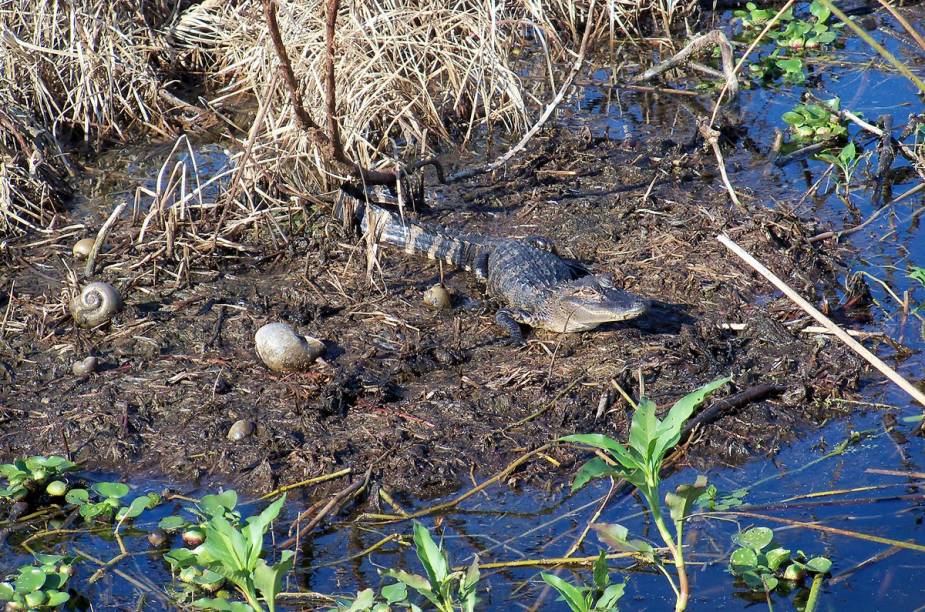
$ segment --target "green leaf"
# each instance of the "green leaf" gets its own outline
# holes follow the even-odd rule
[[[210,516],[218,512],[223,512],[226,510],[232,510],[236,507],[238,498],[235,490],[229,490],[219,494],[214,494],[206,495],[200,500],[199,505]]]
[[[245,567],[251,570],[255,567],[262,551],[263,542],[263,538],[273,520],[277,518],[286,499],[285,493],[268,506],[256,517],[248,517],[247,524],[242,530],[243,537],[248,541],[248,548],[245,552]]]
[[[160,503],[160,497],[155,494],[148,494],[134,499],[128,507],[124,507],[119,510],[116,517],[119,521],[129,518],[135,518],[141,515],[145,510],[153,508]]]
[[[600,590],[605,589],[609,583],[609,569],[607,563],[605,551],[601,550],[593,565],[593,578],[595,586]]]
[[[622,465],[628,470],[640,469],[642,467],[639,462],[630,453],[626,447],[612,439],[602,434],[576,434],[560,438],[561,441],[574,443],[583,444],[604,450],[608,452]]]
[[[128,494],[130,490],[128,486],[122,483],[110,482],[102,482],[94,484],[91,489],[104,498],[121,498]]]
[[[13,587],[10,583],[6,582],[2,582],[0,585],[0,601],[9,601],[13,600],[15,591]]]
[[[750,548],[758,553],[773,541],[773,531],[765,527],[756,527],[748,530],[737,535],[736,540],[740,545]]]
[[[39,568],[35,567],[25,567],[20,570],[20,573],[16,580],[15,585],[16,592],[22,594],[29,593],[38,590],[44,585],[46,578],[46,572]]]
[[[848,165],[856,158],[856,148],[853,142],[849,142],[841,151],[838,156],[838,158],[843,164]]]
[[[160,520],[158,524],[159,528],[170,532],[179,530],[184,528],[190,524],[188,520],[180,516],[168,516]]]
[[[431,584],[425,577],[415,574],[411,574],[402,570],[386,569],[383,574],[396,579],[410,587],[436,605],[438,605],[434,593],[431,589]]]
[[[746,573],[755,569],[758,565],[758,558],[756,552],[749,548],[739,548],[734,551],[730,557],[730,568],[733,574],[741,576],[744,578]]]
[[[760,577],[764,587],[764,590],[769,593],[774,590],[778,586],[779,582],[778,578],[771,574],[767,573],[761,573]]]
[[[780,59],[776,60],[775,65],[782,70],[789,73],[793,73],[802,72],[803,66],[802,60],[795,58],[788,58],[786,59]],[[796,125],[806,122],[806,117],[798,112],[788,111],[782,117],[785,122]]]
[[[612,611],[616,612],[617,608],[617,602],[624,594],[626,583],[613,584],[607,587],[597,601],[593,609],[596,612]]]
[[[573,612],[588,612],[590,608],[581,591],[567,582],[557,576],[543,572],[541,576],[543,580],[560,594],[571,610]]]
[[[704,400],[710,394],[731,381],[731,377],[726,377],[711,382],[688,394],[674,404],[662,423],[658,426],[657,433],[659,440],[655,450],[656,456],[661,457],[679,442],[684,423],[689,419],[693,412]]]
[[[682,521],[689,515],[691,507],[694,503],[704,492],[707,486],[707,478],[700,474],[693,485],[679,485],[674,493],[670,493],[666,494],[665,501],[669,508],[672,519],[676,522]]]
[[[168,562],[174,571],[196,564],[196,554],[185,548],[176,548],[178,549],[173,549],[163,555],[164,559]]]
[[[382,587],[381,594],[388,604],[392,605],[396,603],[401,602],[407,599],[407,585],[402,582],[396,582],[396,583]]]
[[[215,515],[206,525],[206,541],[196,550],[201,562],[216,561],[232,572],[240,572],[246,574],[255,569],[248,566],[249,550],[248,545],[243,535],[221,516]]]
[[[925,268],[920,267],[916,266],[912,266],[909,271],[907,275],[909,279],[915,280],[925,286]]]
[[[807,570],[815,573],[824,574],[830,571],[832,564],[830,560],[824,557],[814,557],[805,563],[805,567]]]
[[[89,493],[86,489],[74,488],[69,490],[65,496],[65,501],[70,504],[81,505],[87,503],[89,499]]]
[[[579,490],[592,480],[597,478],[609,476],[621,476],[622,472],[613,468],[605,461],[599,457],[594,457],[583,465],[576,474],[571,487],[572,492]]]
[[[831,12],[828,7],[818,0],[813,0],[810,6],[810,13],[820,22],[824,23],[828,19],[831,14]]]
[[[611,548],[615,550],[627,552],[636,552],[648,555],[652,554],[653,548],[649,544],[642,540],[636,539],[632,540],[628,538],[628,529],[620,524],[607,524],[597,523],[592,526],[597,532],[600,539]]]
[[[653,451],[656,441],[659,422],[655,414],[656,406],[649,398],[641,398],[632,418],[629,437],[629,447],[638,454],[639,459],[647,465],[651,463],[653,457],[658,457]]]
[[[776,572],[782,565],[786,561],[790,559],[790,549],[776,548],[765,553],[768,568]]]
[[[373,589],[367,588],[357,593],[357,595],[355,599],[346,611],[347,612],[358,612],[370,609],[373,605],[375,600],[375,595]]]
[[[292,569],[294,552],[289,550],[281,552],[280,562],[270,567],[263,559],[258,560],[256,569],[253,574],[253,582],[267,605],[270,612],[274,612],[276,595],[281,591],[282,578]]]
[[[47,599],[44,605],[45,607],[52,608],[59,606],[65,603],[70,599],[70,595],[66,592],[55,590],[46,590],[45,592]]]
[[[474,612],[477,601],[476,590],[480,577],[478,556],[476,555],[473,559],[460,583],[459,588],[460,597],[462,601],[463,612]]]
[[[417,555],[423,566],[433,587],[442,584],[446,579],[448,572],[448,564],[443,552],[435,543],[431,537],[429,532],[423,524],[415,521],[413,530],[414,532],[413,538],[416,548]]]

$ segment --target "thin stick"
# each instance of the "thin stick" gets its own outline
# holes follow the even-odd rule
[[[732,46],[725,34],[720,30],[714,30],[690,41],[683,49],[673,56],[663,61],[630,80],[631,83],[637,83],[651,79],[687,61],[693,53],[707,47],[720,46],[723,70],[722,75],[725,80],[724,89],[734,96],[737,92],[738,86],[735,69],[733,65],[733,53]]]
[[[705,121],[699,121],[698,129],[700,133],[705,140],[711,147],[715,155],[722,180],[734,204],[740,209],[744,209],[737,196],[729,180],[725,167],[724,159],[718,143],[720,132],[711,128],[709,124]]]
[[[917,401],[925,408],[925,395],[894,370],[819,311],[742,248],[725,235],[721,235],[716,238],[724,245],[763,276],[821,324]]]
[[[92,276],[94,271],[96,258],[112,227],[115,222],[127,206],[127,202],[122,202],[115,208],[109,217],[100,229],[97,235],[96,239],[89,255],[85,266],[84,275],[88,277]]]
[[[350,467],[331,473],[325,474],[309,479],[281,487],[262,496],[258,499],[263,500],[268,499],[297,488],[327,481],[348,475],[353,471]]]
[[[889,63],[914,84],[918,88],[921,93],[925,93],[925,83],[920,79],[907,67],[881,45],[878,43],[854,21],[852,20],[829,0],[820,0],[821,3],[832,12],[832,14],[846,25],[876,51]]]
[[[881,5],[890,13],[915,40],[922,50],[925,51],[925,41],[922,37],[892,4],[884,0],[878,0]]]

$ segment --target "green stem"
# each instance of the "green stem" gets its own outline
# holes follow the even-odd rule
[[[674,564],[678,573],[678,588],[676,592],[675,612],[683,612],[686,608],[689,596],[689,586],[681,546],[680,530],[676,542],[664,521],[658,501],[658,484],[650,484],[650,490],[643,492],[651,509],[654,522],[673,559]]]
[[[888,62],[894,66],[897,70],[916,85],[919,89],[921,93],[925,94],[925,83],[915,75],[901,62],[887,50],[879,44],[862,28],[839,9],[829,0],[820,0],[832,13],[837,18],[845,24],[856,34],[883,57]]]
[[[818,602],[818,599],[824,577],[822,573],[817,573],[814,577],[810,590],[806,605],[803,612],[814,612]]]

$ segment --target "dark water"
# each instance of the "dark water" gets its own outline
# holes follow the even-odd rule
[[[825,581],[819,610],[913,610],[925,605],[925,557],[924,552],[863,538],[857,534],[925,545],[925,441],[913,433],[922,408],[873,373],[866,382],[863,403],[846,405],[850,417],[802,433],[801,440],[772,457],[760,456],[739,469],[718,466],[706,474],[722,493],[747,487],[748,512],[772,518],[730,515],[696,516],[687,526],[692,597],[690,610],[766,608],[726,571],[734,533],[756,524],[775,528],[775,539],[784,547],[832,559],[832,577]],[[566,482],[552,482],[549,491],[492,486],[439,518],[443,540],[455,566],[467,564],[475,553],[483,563],[557,557],[567,553],[608,493],[608,483],[599,481],[570,496]],[[796,205],[828,166],[810,159],[778,168],[768,163],[774,128],[787,131],[781,115],[799,101],[805,87],[782,86],[744,90],[734,106],[748,132],[728,155],[732,184],[762,194],[768,206]],[[344,560],[395,532],[411,537],[410,522],[387,525],[345,524],[321,533],[305,548],[283,590],[349,594],[384,583],[377,570],[399,567],[421,573],[413,548],[393,542],[360,559]],[[923,108],[914,86],[901,76],[870,65],[871,52],[849,33],[845,48],[812,64],[810,87],[820,98],[841,97],[843,107],[862,114],[869,120],[890,112],[897,127]],[[850,265],[885,282],[898,297],[908,292],[912,306],[925,303],[925,287],[906,276],[910,265],[925,266],[925,232],[912,214],[923,206],[923,197],[914,195],[849,240],[858,253]],[[642,121],[664,126],[665,137],[689,136],[695,115],[709,112],[695,101],[666,105],[649,94],[591,88],[573,103],[573,120],[620,139]],[[860,329],[883,332],[913,350],[913,354],[891,364],[922,388],[925,375],[923,324],[916,312],[906,313],[881,285],[868,279],[875,299],[874,320]],[[545,593],[537,567],[483,569],[479,608],[502,610],[538,605],[543,610],[565,609],[552,593]],[[143,531],[172,510],[169,503],[146,514],[124,541],[132,554],[117,565],[120,570],[150,586],[141,608],[158,609],[169,572],[157,555],[150,555]],[[671,610],[674,599],[663,577],[651,568],[617,560],[610,565],[629,580],[622,609]],[[806,199],[797,209],[840,227],[854,225],[879,207],[870,201],[871,188],[856,181],[850,198],[862,215],[855,217],[833,192],[836,184],[823,181],[817,195]],[[85,581],[97,568],[85,561],[71,584],[98,609],[136,607],[140,591],[110,571],[93,586]],[[598,521],[624,524],[632,534],[658,539],[638,497],[615,494]],[[46,551],[80,548],[106,561],[118,552],[115,542],[84,534],[35,546]],[[902,30],[891,18],[878,13],[881,30],[871,34],[902,59],[912,59],[924,53],[897,41],[889,32]],[[9,571],[32,558],[7,547],[0,566]],[[822,458],[853,431],[865,433],[841,455]],[[696,474],[687,469],[668,478],[662,492],[693,480]],[[596,555],[601,545],[592,531],[575,555]],[[877,143],[853,127],[850,133],[863,152],[872,151]],[[778,520],[796,521],[856,533],[844,534],[784,524]],[[791,609],[797,592],[774,598],[775,609]],[[588,570],[559,570],[561,578],[590,580]],[[166,483],[148,481],[137,484],[137,492],[161,490]],[[400,500],[408,510],[441,501]],[[917,184],[911,180],[893,185],[894,196]],[[864,178],[868,162],[876,169],[875,154],[860,166],[855,177]],[[287,519],[305,504],[295,495]],[[433,531],[435,517],[422,520]]]

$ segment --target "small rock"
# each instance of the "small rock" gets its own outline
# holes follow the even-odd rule
[[[80,239],[73,247],[71,252],[76,259],[87,259],[89,256],[95,243],[95,240],[90,238]]]
[[[451,297],[446,288],[439,284],[437,284],[425,291],[423,298],[424,303],[428,306],[437,310],[442,310],[450,308],[451,304]]]
[[[72,370],[74,375],[80,377],[84,377],[96,371],[98,364],[98,358],[91,356],[73,363]]]
[[[226,436],[228,440],[237,441],[249,436],[254,432],[255,426],[252,421],[242,419],[235,422],[230,428]]]

